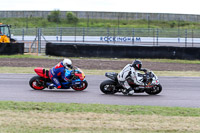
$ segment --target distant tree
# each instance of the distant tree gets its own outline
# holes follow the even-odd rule
[[[53,22],[60,23],[61,22],[60,11],[58,10],[54,10],[56,11],[52,11],[50,14],[49,16],[48,14],[48,18],[47,18],[49,22]]]
[[[170,28],[174,28],[177,24],[176,25],[176,21],[172,21],[168,24],[170,24]]]
[[[79,20],[73,12],[67,12],[66,15],[67,19],[67,23],[78,23],[78,19]]]

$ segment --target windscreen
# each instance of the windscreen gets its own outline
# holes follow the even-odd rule
[[[8,26],[0,26],[0,35],[3,35],[10,36],[9,31],[9,30]]]

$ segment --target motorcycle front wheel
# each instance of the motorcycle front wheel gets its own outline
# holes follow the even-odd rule
[[[161,84],[157,84],[159,85],[156,85],[150,89],[144,91],[148,94],[151,95],[155,95],[159,94],[162,90],[162,88]]]
[[[114,94],[118,91],[115,90],[116,84],[117,83],[111,80],[107,80],[103,81],[100,85],[100,90],[105,94]]]
[[[44,79],[39,76],[35,76],[31,78],[29,82],[30,87],[34,89],[35,90],[41,90],[45,89],[44,82],[45,82]]]
[[[71,88],[77,91],[82,91],[86,89],[88,85],[88,82],[87,81],[83,81],[82,80],[81,85],[76,86],[78,85],[73,85]]]

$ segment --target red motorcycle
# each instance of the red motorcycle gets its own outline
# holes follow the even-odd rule
[[[60,79],[61,87],[62,85],[61,89],[69,89],[71,88],[77,91],[81,91],[87,88],[88,84],[86,80],[85,79],[85,75],[82,70],[76,67],[72,67],[74,68],[70,71],[70,73],[71,80],[66,82],[67,81],[61,80]],[[33,70],[37,73],[37,76],[32,77],[29,82],[30,87],[31,87],[35,90],[42,90],[48,87],[52,82],[50,78],[49,77],[49,71],[44,69],[45,68],[38,67]],[[65,75],[68,75],[69,73],[65,73]]]

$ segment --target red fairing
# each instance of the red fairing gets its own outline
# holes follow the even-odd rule
[[[85,77],[84,78],[82,73],[75,73],[75,76],[78,76],[81,81],[83,81]]]
[[[45,78],[49,78],[50,77],[46,76],[45,72],[42,70],[45,68],[39,67],[38,67],[33,70],[41,77]]]

